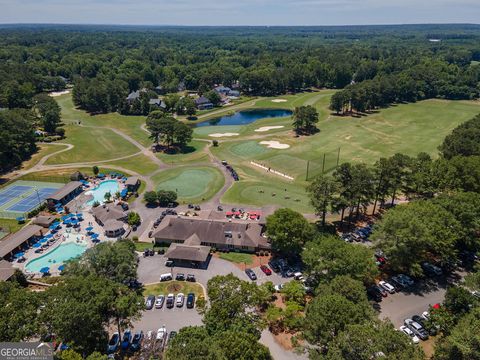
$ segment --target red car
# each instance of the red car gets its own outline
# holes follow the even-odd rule
[[[271,275],[272,273],[271,269],[266,266],[267,265],[263,265],[259,267],[261,268],[260,269],[267,275]]]

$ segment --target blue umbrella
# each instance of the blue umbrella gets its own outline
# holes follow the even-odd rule
[[[38,243],[33,244],[33,248],[37,248],[41,247],[41,243],[38,242]]]
[[[23,221],[25,221],[25,218],[23,217],[17,217],[16,220],[20,222]]]
[[[85,230],[89,232],[93,230],[93,228],[94,227],[90,226],[85,229]]]
[[[48,238],[44,237],[45,238],[40,239],[39,243],[44,243],[48,241]]]
[[[100,234],[95,234],[95,233],[91,235],[92,240],[93,239],[97,239],[99,235]]]
[[[48,239],[52,238],[53,236],[54,235],[50,233],[50,234],[45,235],[44,237]]]
[[[65,266],[64,265],[60,265],[58,268],[59,271],[63,271],[65,268]]]
[[[40,269],[40,273],[45,274],[49,273],[50,268],[48,267],[44,267]]]
[[[49,230],[54,231],[56,230],[57,226],[55,225],[51,225],[50,227],[49,225]]]
[[[15,258],[19,258],[24,256],[26,254],[23,252],[18,252],[20,253],[16,253],[14,256]]]

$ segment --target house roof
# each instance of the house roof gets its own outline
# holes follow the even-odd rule
[[[195,100],[196,105],[203,105],[211,103],[211,101],[207,98],[203,96],[200,97],[196,99]]]
[[[104,224],[109,220],[120,220],[126,217],[127,214],[125,213],[120,205],[109,204],[105,204],[100,206],[94,207],[92,210],[94,217]]]
[[[177,259],[191,261],[205,262],[209,256],[210,250],[210,246],[195,246],[172,243],[166,252],[165,256],[170,259]]]
[[[199,245],[203,243],[223,245],[232,245],[238,247],[246,246],[256,248],[263,248],[267,249],[271,246],[262,235],[263,227],[260,223],[240,223],[212,220],[208,220],[185,218],[180,218],[171,216],[167,216],[153,234],[155,238],[174,241],[177,240],[184,241],[186,244]]]
[[[105,222],[103,227],[105,231],[116,231],[120,229],[123,229],[124,225],[124,223],[120,221],[114,219],[110,219]]]
[[[55,220],[56,219],[55,216],[37,216],[33,221],[34,224],[39,225],[45,227],[49,227]]]
[[[7,255],[12,251],[35,235],[37,235],[43,228],[37,225],[28,225],[23,228],[17,232],[9,235],[0,241],[0,257],[3,257]]]
[[[11,263],[5,260],[0,260],[0,281],[5,281],[9,279],[15,272],[15,270],[13,267]]]
[[[139,180],[140,179],[136,176],[131,176],[133,177],[128,177],[126,181],[125,180],[125,185],[128,186],[133,186],[137,185],[137,184]]]
[[[61,200],[68,195],[83,185],[81,182],[77,181],[73,181],[68,183],[53,194],[48,197],[47,199],[49,199],[57,201]]]
[[[129,100],[134,100],[139,98],[140,96],[140,91],[138,90],[133,92],[132,92],[128,95],[126,99]]]
[[[232,90],[228,87],[222,86],[216,86],[214,90],[219,93],[228,93]]]

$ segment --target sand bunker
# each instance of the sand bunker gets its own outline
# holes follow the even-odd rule
[[[281,143],[277,141],[261,141],[260,144],[265,145],[267,145],[268,148],[279,149],[286,149],[290,147],[290,145]]]
[[[270,130],[275,129],[283,128],[285,126],[263,126],[265,127],[261,127],[254,130],[256,132],[265,132]]]
[[[56,97],[66,94],[67,94],[71,91],[68,90],[64,90],[66,91],[61,91],[53,92],[49,93],[49,96]]]
[[[283,103],[288,101],[285,99],[274,99],[270,101],[273,101],[271,102],[278,103]]]
[[[213,133],[208,135],[211,137],[216,137],[214,138],[225,137],[237,136],[240,134],[238,133]]]

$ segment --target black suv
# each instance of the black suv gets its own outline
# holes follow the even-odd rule
[[[176,280],[179,281],[185,281],[185,275],[182,273],[178,273],[176,276]]]
[[[270,260],[268,263],[268,264],[272,270],[276,273],[280,272],[280,267],[277,262],[273,261],[275,260]]]
[[[191,274],[187,274],[186,281],[192,282],[196,282],[196,280],[195,275]]]
[[[187,300],[186,304],[187,308],[193,308],[195,304],[195,297],[194,293],[189,293],[187,296]]]
[[[367,289],[367,293],[368,297],[372,299],[377,302],[381,302],[382,300],[382,295],[377,286],[372,286],[368,288]]]

